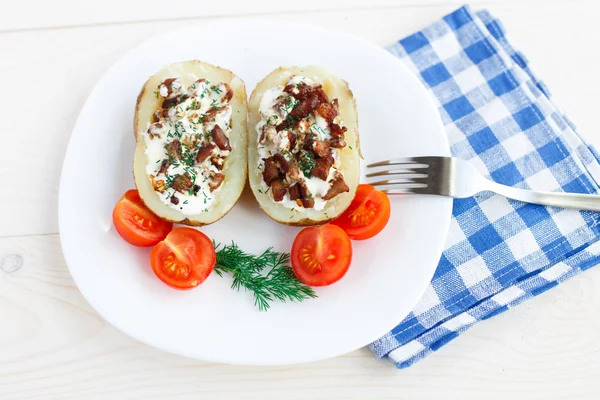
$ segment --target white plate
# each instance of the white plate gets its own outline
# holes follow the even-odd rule
[[[151,39],[131,51],[107,71],[94,89],[82,110],[70,140],[62,172],[59,201],[59,220],[61,240],[66,260],[75,282],[91,306],[111,324],[136,339],[166,351],[198,359],[228,363],[266,365],[299,363],[340,355],[368,344],[384,334],[404,318],[420,298],[432,276],[443,248],[451,215],[451,199],[436,197],[393,197],[391,220],[384,231],[373,240],[354,242],[354,258],[348,274],[334,286],[316,289],[319,298],[299,303],[275,303],[268,312],[258,312],[253,303],[251,293],[230,290],[231,280],[213,274],[197,289],[183,292],[170,289],[155,277],[149,265],[149,250],[132,247],[119,237],[112,226],[111,215],[114,204],[127,189],[134,187],[131,170],[134,150],[133,115],[136,96],[147,78],[165,65],[177,61],[200,59],[232,70],[245,81],[249,94],[260,79],[280,65],[323,65],[348,82],[357,99],[364,164],[393,157],[417,155],[449,155],[448,145],[437,110],[419,81],[394,57],[382,49],[359,38],[326,29],[267,20],[237,20],[235,24],[211,23],[189,27]],[[259,209],[251,193],[247,189],[237,205],[223,220],[201,230],[220,243],[236,242],[246,251],[259,252],[270,246],[288,252],[299,229],[276,224]]]

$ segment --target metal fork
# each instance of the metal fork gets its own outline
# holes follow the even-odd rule
[[[374,186],[384,186],[389,188],[382,191],[388,194],[402,194],[411,193],[447,196],[455,198],[462,198],[469,197],[486,190],[515,200],[542,205],[587,210],[600,211],[600,195],[550,192],[535,192],[503,185],[486,179],[471,163],[454,157],[415,157],[389,160],[370,164],[366,168],[377,168],[391,166],[396,168],[377,171],[367,174],[367,178],[384,177],[391,177],[388,179],[371,182],[367,182]]]

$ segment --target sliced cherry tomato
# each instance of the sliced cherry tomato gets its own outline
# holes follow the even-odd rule
[[[213,270],[216,262],[216,253],[212,242],[206,235],[195,229],[184,227],[180,227],[172,230],[163,241],[154,247],[151,253],[151,266],[158,278],[169,286],[181,290],[194,288],[204,282]]]
[[[301,281],[310,286],[327,286],[337,281],[343,277],[349,268],[352,257],[352,244],[347,234],[340,228],[334,225],[328,224],[322,226],[305,228],[296,237],[293,244],[291,254],[291,263],[295,274]]]
[[[113,223],[120,236],[129,243],[136,246],[145,247],[153,246],[165,238],[172,229],[173,224],[161,219],[150,211],[141,200],[137,190],[133,189],[127,191],[118,202],[113,210]]]
[[[389,220],[390,216],[391,208],[389,199],[386,194],[375,189],[373,186],[365,184],[359,184],[356,195],[347,210],[340,216],[331,223],[343,229],[352,240],[361,240],[368,239],[376,235],[385,227]]]

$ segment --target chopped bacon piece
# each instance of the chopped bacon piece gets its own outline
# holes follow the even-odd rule
[[[281,153],[276,153],[273,157],[278,163],[281,170],[286,174],[288,173],[290,169],[290,165],[288,161],[286,159]]]
[[[293,84],[289,84],[284,87],[284,92],[288,93],[294,97],[298,100],[304,99],[309,93],[313,91],[312,87],[303,82],[301,82],[295,85]]]
[[[331,125],[330,123],[330,128],[332,136],[341,136],[343,137],[348,128],[344,127],[341,127],[340,125],[333,123]]]
[[[212,192],[218,188],[221,185],[225,178],[225,175],[224,175],[220,173],[215,173],[211,175],[211,179],[209,183],[210,192]]]
[[[299,183],[295,183],[295,184],[289,187],[288,189],[291,201],[292,200],[294,200],[301,199],[300,186],[300,184]]]
[[[231,147],[229,141],[229,140],[222,130],[219,125],[215,125],[213,129],[211,131],[211,135],[213,140],[218,147],[222,150],[226,150],[231,151]]]
[[[313,208],[315,203],[313,198],[312,197],[308,197],[310,198],[302,199],[302,204],[304,208]]]
[[[293,151],[296,145],[296,135],[292,132],[291,131],[287,131],[288,140],[290,144],[289,149],[291,151]]]
[[[304,138],[307,140],[305,140],[302,148],[306,151],[312,152],[313,150],[313,144],[314,142],[312,138]]]
[[[272,182],[271,187],[272,192],[274,201],[278,202],[282,201],[286,193],[286,188],[284,184],[281,180],[276,180]]]
[[[339,111],[339,103],[337,98],[336,98],[331,101],[332,108],[333,107],[335,109],[336,113]]]
[[[161,108],[155,112],[153,116],[154,118],[154,122],[157,122],[161,120],[159,119],[165,119],[169,118],[169,109],[167,108]]]
[[[191,178],[186,174],[177,174],[179,175],[175,175],[171,184],[171,187],[176,190],[182,193],[185,193],[189,191],[193,186],[193,182]]]
[[[273,126],[264,125],[261,127],[261,131],[260,144],[264,144],[266,139],[272,140],[277,131],[276,130]]]
[[[211,162],[213,166],[215,166],[218,170],[222,170],[224,166],[224,160],[221,158],[216,156],[211,158]]]
[[[321,158],[329,156],[331,154],[331,150],[329,145],[328,143],[324,141],[317,140],[312,142],[312,149],[317,156]]]
[[[233,94],[233,90],[227,83],[223,83],[224,87],[225,87],[226,91],[224,98],[225,101],[228,102],[232,99],[234,92]]]
[[[321,103],[317,108],[314,113],[320,116],[327,121],[328,124],[331,124],[337,115],[337,111],[331,104],[327,103]]]
[[[163,123],[159,122],[156,122],[149,126],[148,131],[147,131],[152,139],[154,135],[158,135],[162,134],[165,130]]]
[[[179,96],[165,99],[162,104],[162,107],[167,109],[175,106],[180,103],[185,101],[189,96],[184,94],[184,95]]]
[[[301,181],[296,184],[299,186],[300,197],[303,199],[308,198],[308,197],[310,194],[308,188],[305,183]]]
[[[317,85],[319,86],[314,89],[317,89],[313,92],[317,97],[319,101],[319,103],[329,103],[329,99],[327,95],[320,85]]]
[[[299,120],[308,116],[319,106],[321,102],[318,95],[314,94],[315,93],[310,93],[307,97],[299,101],[299,103],[293,108],[289,114],[293,119]]]
[[[328,156],[330,157],[320,158],[315,160],[316,165],[311,171],[311,175],[319,178],[322,180],[326,180],[328,176],[330,168],[334,164],[334,160],[332,156]]]
[[[176,78],[169,78],[162,82],[162,84],[163,86],[164,84],[168,91],[168,94],[172,93],[172,92],[175,88],[173,87],[173,83],[178,79]]]
[[[279,178],[283,179],[283,171],[280,169],[278,161],[277,161],[274,156],[264,159],[265,164],[264,162],[263,180],[269,187],[273,181]]]
[[[314,200],[307,187],[305,183],[300,181],[293,185],[288,188],[289,195],[291,200],[295,200],[298,205],[306,208],[310,208],[314,207]]]
[[[203,163],[206,159],[212,155],[212,153],[216,146],[214,143],[207,143],[203,145],[200,148],[196,157],[196,160],[198,164]]]
[[[329,140],[329,143],[330,147],[337,148],[342,148],[346,146],[346,143],[342,136],[334,136],[333,138]]]
[[[171,164],[169,160],[166,159],[162,161],[161,164],[160,168],[158,172],[160,174],[166,174],[167,171],[170,165]]]
[[[179,204],[179,199],[174,195],[176,194],[172,194],[170,198],[171,203],[175,205]]]
[[[289,116],[274,128],[277,130],[275,131],[279,132],[283,130],[287,129],[291,126],[293,126],[294,120],[290,117]]]
[[[207,112],[202,115],[201,122],[204,123],[212,122],[216,119],[216,115],[220,110],[220,108],[219,108],[212,107],[206,111]]]
[[[324,200],[329,200],[341,193],[349,192],[349,188],[345,182],[342,174],[336,171],[333,178],[330,182],[331,184],[330,188],[326,194],[321,198]]]
[[[165,148],[170,159],[171,160],[177,160],[181,159],[182,150],[181,149],[181,144],[179,140],[176,139],[166,145]]]
[[[199,89],[204,86],[202,85],[200,85],[204,82],[206,82],[206,80],[205,78],[201,78],[194,82],[188,89],[190,91],[191,91],[194,96],[197,96],[201,94],[203,92]]]

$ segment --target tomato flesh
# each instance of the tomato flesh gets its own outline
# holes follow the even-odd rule
[[[137,190],[133,189],[126,192],[117,203],[112,213],[113,223],[118,234],[129,243],[136,246],[145,247],[153,246],[165,238],[172,229],[173,223],[162,220],[154,214],[145,206],[140,197]]]
[[[372,185],[362,184],[358,186],[356,195],[347,210],[331,223],[343,229],[352,240],[363,240],[371,238],[381,232],[387,224],[389,220],[391,212],[390,202],[388,196],[384,193],[377,190]]]
[[[216,253],[212,241],[204,234],[197,230],[190,228],[182,227],[173,229],[164,240],[157,244],[153,249],[150,256],[151,265],[154,272],[160,280],[171,287],[182,290],[194,288],[204,282],[213,270],[216,262]]]
[[[338,226],[327,224],[322,226],[305,228],[296,237],[293,244],[291,254],[291,263],[295,274],[299,280],[310,286],[327,286],[337,281],[343,277],[349,268],[352,257],[352,244],[347,234]]]

